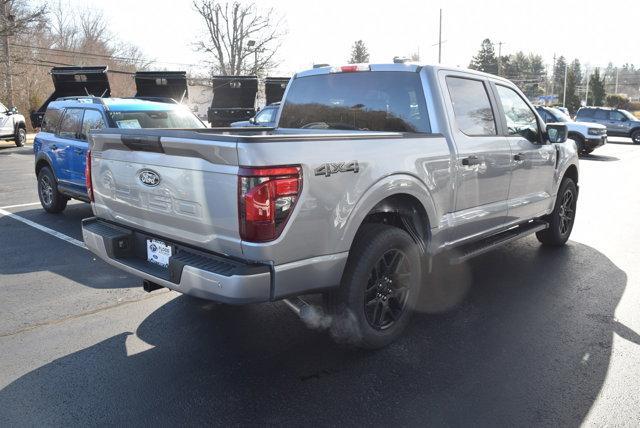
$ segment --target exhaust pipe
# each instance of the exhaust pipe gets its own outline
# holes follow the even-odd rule
[[[297,297],[290,299],[283,299],[283,302],[297,315],[302,318],[304,313],[310,305],[299,297]]]
[[[159,289],[164,288],[164,287],[158,284],[147,280],[143,280],[143,287],[144,291],[149,292],[151,292]]]

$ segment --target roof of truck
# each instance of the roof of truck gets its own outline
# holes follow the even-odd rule
[[[295,78],[302,77],[340,72],[343,67],[352,68],[357,68],[350,71],[393,71],[418,72],[424,69],[429,69],[435,72],[443,70],[466,73],[502,81],[509,82],[508,80],[502,77],[462,67],[419,63],[415,62],[403,62],[401,63],[374,63],[352,64],[329,65],[306,70],[296,73]]]

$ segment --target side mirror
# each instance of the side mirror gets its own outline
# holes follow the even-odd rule
[[[628,119],[626,116],[622,116],[620,120],[621,122],[625,122],[629,120]]]
[[[252,124],[256,124],[256,120],[255,117],[253,117],[249,119],[249,123]]]
[[[568,135],[568,129],[566,125],[558,123],[553,124],[548,124],[546,128],[547,137],[550,143],[563,143],[567,141]]]

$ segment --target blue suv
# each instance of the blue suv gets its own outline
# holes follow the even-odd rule
[[[206,127],[188,108],[176,103],[153,102],[145,100],[120,98],[74,97],[59,99],[50,103],[47,108],[40,131],[34,138],[35,172],[37,176],[39,199],[44,209],[51,213],[58,213],[65,209],[69,198],[89,202],[86,185],[85,170],[88,145],[87,137],[91,131],[107,128],[179,128],[188,129]]]
[[[628,111],[620,109],[601,107],[582,107],[577,112],[576,117],[576,121],[581,122],[592,122],[601,124],[606,126],[608,135],[631,138],[634,144],[640,144],[640,120]]]

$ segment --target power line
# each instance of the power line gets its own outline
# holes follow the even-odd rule
[[[139,58],[103,54],[83,52],[57,48],[49,48],[24,44],[14,42],[10,44],[15,47],[29,48],[44,51],[50,51],[88,57],[102,58],[114,60],[139,62],[147,62],[143,59]],[[202,67],[202,64],[197,64],[174,62],[154,60],[147,61],[153,63],[187,66],[188,67]],[[206,64],[211,61],[202,61]]]
[[[73,67],[77,65],[73,64],[63,63],[59,62],[46,60],[33,59],[38,62],[32,62],[16,61],[13,63],[24,65],[29,65],[42,67],[63,66],[68,66]],[[108,72],[118,74],[133,75],[136,73],[120,70],[109,69]]]

